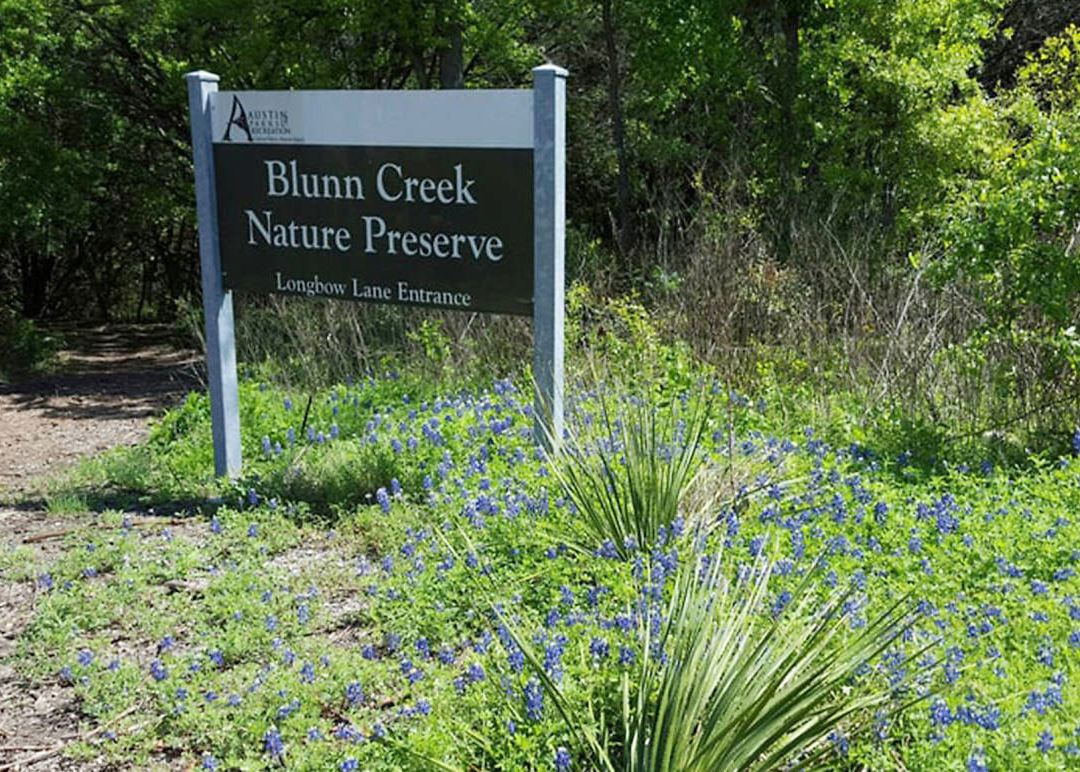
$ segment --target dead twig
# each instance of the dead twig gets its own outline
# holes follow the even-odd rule
[[[136,705],[131,706],[96,728],[73,738],[61,742],[53,746],[47,746],[43,749],[29,756],[23,757],[7,763],[0,766],[0,772],[7,772],[60,754],[73,743],[81,741],[86,741],[104,732],[118,721],[134,712],[140,706]]]
[[[191,522],[191,518],[164,520],[152,518],[143,518],[119,525],[106,525],[100,524],[95,527],[99,529],[113,530],[130,527],[140,527],[153,525],[168,526],[182,525]],[[80,530],[86,526],[78,526],[41,532],[25,538],[22,544],[36,543],[55,538],[60,538]]]

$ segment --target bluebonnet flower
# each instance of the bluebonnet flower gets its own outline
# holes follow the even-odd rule
[[[380,487],[376,493],[376,498],[379,505],[383,512],[384,513],[389,513],[391,507],[389,494],[384,487]]]
[[[479,663],[471,663],[468,668],[466,674],[469,681],[475,683],[484,680],[485,676],[485,673],[481,664]]]
[[[1049,667],[1052,667],[1054,663],[1054,648],[1050,643],[1045,643],[1040,645],[1037,651],[1037,658],[1039,662]]]
[[[485,654],[493,641],[493,637],[490,631],[484,630],[479,638],[472,641],[472,647],[475,652],[479,654]]]
[[[930,712],[930,718],[932,726],[948,726],[954,722],[956,717],[952,713],[948,705],[944,700],[938,699],[931,705]]]
[[[161,681],[166,679],[168,674],[166,668],[160,659],[154,659],[150,666],[150,672],[153,678],[157,681]]]
[[[556,749],[554,760],[555,769],[559,772],[568,772],[571,768],[571,759],[569,751],[564,747],[561,746]]]
[[[1048,729],[1042,731],[1036,744],[1037,749],[1044,754],[1048,753],[1053,748],[1054,736],[1052,732]]]
[[[779,616],[783,610],[791,600],[792,594],[789,590],[783,590],[777,597],[773,606],[772,613],[774,617]]]
[[[968,758],[966,768],[967,772],[989,772],[989,767],[985,764],[985,759],[981,753],[977,753]]]
[[[636,655],[633,649],[624,645],[620,645],[618,663],[622,666],[632,665],[635,661]]]
[[[201,769],[206,770],[217,770],[217,762],[213,755],[209,753],[204,753],[202,758]]]
[[[359,769],[358,761],[353,757],[349,757],[341,762],[339,769],[343,772],[352,772]]]
[[[78,653],[78,664],[85,667],[90,665],[93,661],[94,657],[93,653],[87,649],[81,649]]]
[[[302,667],[300,671],[300,679],[302,683],[312,683],[315,679],[315,672],[314,665],[307,661]]]
[[[604,541],[600,548],[599,548],[594,552],[594,556],[607,559],[615,559],[619,556],[614,542],[609,539]]]
[[[841,730],[838,729],[828,735],[828,739],[832,742],[833,746],[841,756],[846,757],[849,751],[849,741]]]
[[[264,752],[268,753],[272,758],[282,758],[284,753],[284,744],[276,727],[272,726],[264,735],[263,739],[264,745]]]
[[[538,721],[542,718],[544,709],[543,698],[543,690],[539,682],[534,679],[530,679],[526,684],[524,688],[524,696],[526,708],[526,713],[529,719]]]
[[[519,648],[515,648],[508,652],[508,664],[513,672],[518,673],[524,668],[525,660],[523,652]]]

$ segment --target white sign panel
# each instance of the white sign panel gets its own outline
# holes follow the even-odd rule
[[[531,149],[534,141],[533,94],[527,90],[473,90],[412,91],[223,91],[210,95],[213,142],[363,146]]]

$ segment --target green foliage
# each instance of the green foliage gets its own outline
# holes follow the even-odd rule
[[[645,389],[627,392],[617,388],[610,394],[611,384],[602,384],[596,412],[579,418],[579,425],[585,429],[556,444],[560,451],[552,466],[553,474],[575,505],[580,516],[580,532],[568,540],[587,555],[603,543],[624,558],[638,549],[649,551],[685,519],[691,531],[710,524],[700,522],[697,513],[685,513],[681,505],[701,468],[701,451],[710,422],[711,402],[701,395],[682,407],[677,403],[659,405],[646,382]]]
[[[0,382],[9,377],[39,372],[52,364],[60,345],[58,336],[44,331],[34,322],[18,315],[0,310]]]
[[[700,376],[690,347],[683,341],[668,334],[636,295],[608,297],[598,295],[583,284],[574,284],[567,293],[565,338],[568,350],[580,352],[581,356],[571,358],[570,367],[580,370],[571,374],[585,382],[594,377],[599,366],[622,383],[648,383],[660,391],[678,391],[696,389]]]
[[[768,602],[771,565],[761,558],[746,581],[731,580],[722,555],[703,555],[701,563],[686,561],[675,580],[658,646],[669,658],[667,665],[647,651],[635,695],[627,693],[628,681],[624,681],[624,705],[629,701],[630,710],[623,720],[626,731],[622,769],[640,771],[660,769],[776,769],[794,754],[802,767],[815,768],[826,754],[828,737],[840,726],[865,728],[872,711],[894,706],[888,688],[865,691],[853,700],[842,692],[867,662],[891,646],[910,625],[901,601],[853,635],[847,634],[847,621],[842,611],[846,593],[838,593],[821,609],[808,575],[789,595],[786,608],[769,621],[759,615]]]
[[[33,620],[18,641],[18,674],[75,697],[86,731],[113,730],[115,740],[92,734],[68,752],[100,761],[151,766],[164,752],[193,767],[209,752],[220,767],[262,768],[275,763],[265,750],[266,732],[278,731],[290,769],[333,770],[352,757],[363,770],[544,769],[563,747],[574,769],[663,765],[651,753],[679,756],[672,768],[739,768],[715,757],[725,740],[799,742],[785,760],[803,766],[934,769],[983,757],[992,768],[1054,770],[1067,763],[1078,695],[1060,686],[1079,640],[1076,629],[1078,468],[1075,461],[1029,459],[1026,468],[915,467],[872,452],[881,426],[866,422],[861,403],[833,394],[837,421],[820,427],[804,404],[814,392],[710,395],[723,428],[703,434],[695,463],[704,464],[681,509],[708,512],[712,531],[676,528],[626,559],[566,547],[581,537],[582,509],[563,488],[552,464],[531,444],[530,396],[503,379],[482,392],[409,393],[407,377],[373,379],[308,394],[243,385],[245,476],[234,484],[211,484],[207,401],[193,398],[161,420],[149,445],[102,459],[94,475],[118,474],[148,496],[180,490],[201,500],[171,500],[170,512],[192,509],[197,516],[172,520],[108,510],[45,553],[0,552],[0,570],[15,581],[38,581]],[[659,437],[691,436],[694,398],[648,388]],[[568,418],[572,436],[597,438],[604,432],[600,396],[581,388]],[[400,476],[401,493],[371,502],[361,495],[367,466]],[[935,428],[894,424],[894,448],[934,447]],[[636,415],[641,403],[604,394],[613,420]],[[55,482],[51,495],[90,498],[84,486]],[[842,675],[884,645],[852,681]],[[1045,730],[1060,738],[1045,753],[1036,746]],[[938,695],[901,713],[892,712],[922,694]],[[620,429],[604,451],[614,469]],[[355,682],[365,696],[350,703],[346,690]],[[908,597],[918,612],[898,624]],[[298,467],[305,476],[290,490],[287,476]],[[1038,694],[1049,703],[1042,714],[1030,706]],[[778,729],[794,717],[795,735]]]

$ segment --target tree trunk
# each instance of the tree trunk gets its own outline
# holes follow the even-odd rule
[[[630,189],[627,156],[625,144],[625,127],[621,104],[621,76],[612,4],[614,0],[601,0],[602,12],[602,32],[606,49],[608,82],[608,96],[617,164],[617,194],[618,218],[616,238],[620,254],[625,258],[629,249],[632,237],[630,215]]]
[[[440,87],[444,89],[464,89],[464,72],[462,30],[459,26],[455,25],[448,34],[449,45],[439,51]]]
[[[779,214],[777,246],[777,258],[782,262],[788,261],[792,253],[792,234],[798,198],[797,193],[797,167],[799,159],[799,136],[796,112],[796,103],[798,96],[798,72],[800,53],[799,34],[801,21],[800,12],[801,0],[784,0],[780,23],[780,30],[783,40],[782,57],[776,73],[778,77],[776,93],[779,101],[780,119],[777,126],[779,183],[781,187],[781,210]]]

